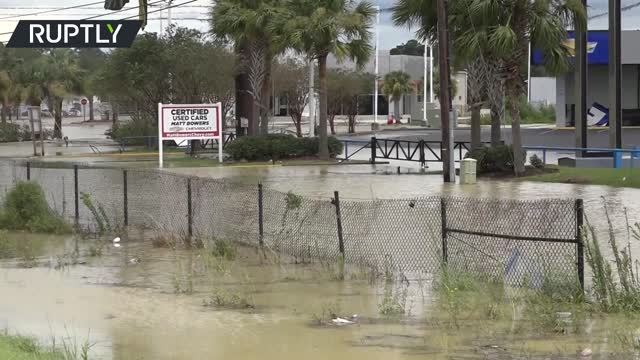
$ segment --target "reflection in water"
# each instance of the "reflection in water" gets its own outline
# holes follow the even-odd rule
[[[1,262],[0,301],[0,324],[18,333],[34,335],[47,342],[54,336],[69,336],[81,342],[88,336],[98,344],[92,349],[96,359],[209,359],[226,358],[249,359],[411,359],[415,358],[440,359],[460,358],[479,359],[531,359],[575,357],[576,349],[591,347],[595,353],[614,351],[615,346],[607,344],[607,339],[623,326],[633,327],[633,320],[594,318],[581,332],[565,334],[532,332],[528,330],[514,331],[510,316],[498,321],[479,320],[485,315],[472,315],[454,327],[434,301],[431,276],[410,281],[405,307],[410,316],[401,320],[387,319],[379,314],[384,300],[384,284],[367,281],[367,269],[350,269],[346,281],[336,281],[332,265],[295,264],[282,257],[280,262],[251,248],[240,248],[236,260],[216,263],[217,267],[205,267],[204,250],[156,248],[148,241],[123,241],[123,247],[115,248],[108,241],[102,242],[103,256],[87,257],[89,247],[97,245],[94,239],[79,242],[78,264],[56,269],[49,261],[73,251],[73,239],[26,236],[27,240],[48,245],[34,247],[35,268],[19,268],[11,260]],[[243,310],[227,310],[202,306],[204,301],[220,288],[249,297],[256,307]],[[329,306],[341,315],[357,314],[361,321],[358,325],[341,327],[313,327],[311,319]],[[176,282],[193,281],[192,294],[175,294]],[[25,239],[25,234],[9,234],[10,239]]]

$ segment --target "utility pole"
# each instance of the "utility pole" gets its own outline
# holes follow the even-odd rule
[[[172,7],[172,1],[174,0],[168,0],[168,9],[167,7],[168,15],[168,27],[170,28],[172,24],[172,10],[171,5]]]
[[[584,28],[577,26],[575,30],[575,53],[576,53],[574,70],[575,78],[575,117],[574,115],[575,122],[576,148],[588,148],[587,117],[587,92],[588,88],[587,49],[587,28],[586,23]],[[576,153],[576,157],[584,157],[587,153],[579,149]],[[583,7],[587,10],[587,0],[582,0]],[[611,46],[614,44],[608,44]]]
[[[450,72],[449,65],[449,48],[447,14],[447,0],[437,0],[438,35],[439,53],[440,85],[440,95],[441,125],[442,131],[441,138],[442,142],[441,155],[443,166],[443,178],[444,182],[455,182],[455,170],[453,166],[453,158],[451,112],[451,105]]]
[[[621,132],[622,128],[621,95],[621,0],[609,0],[609,59],[608,63],[609,85],[609,148],[622,148],[622,141]]]

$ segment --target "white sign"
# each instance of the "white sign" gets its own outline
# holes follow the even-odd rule
[[[221,117],[221,103],[213,104],[166,104],[158,103],[158,110],[159,166],[163,168],[163,151],[162,140],[172,140],[179,141],[199,139],[214,139],[218,141],[218,154],[220,165],[223,161],[222,154],[223,141]]]
[[[162,126],[162,137],[166,139],[174,138],[191,139],[216,138],[220,136],[221,122],[220,113],[220,104],[189,105],[181,104],[161,104],[160,117],[160,122]]]

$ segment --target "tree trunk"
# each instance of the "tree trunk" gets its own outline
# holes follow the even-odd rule
[[[349,134],[355,133],[355,124],[356,116],[352,115],[349,115],[348,118],[348,133],[351,133]]]
[[[300,113],[301,114],[296,114],[292,116],[296,129],[296,134],[298,138],[303,138],[301,125],[302,119],[302,114]]]
[[[318,155],[320,159],[327,160],[329,159],[328,139],[327,128],[327,55],[325,54],[318,57],[319,88],[319,129],[318,133],[319,139],[319,151]]]
[[[517,85],[510,85],[510,92],[511,96],[510,103],[510,111],[512,123],[512,145],[513,153],[514,173],[516,177],[524,174],[525,169],[524,165],[525,161],[523,154],[522,141],[520,127],[520,112],[519,103],[517,100],[519,97],[519,91],[516,89]]]
[[[60,139],[62,139],[62,99],[57,97],[54,101],[54,107],[53,111],[54,117],[54,129],[53,138]],[[42,137],[43,133],[41,133]]]
[[[94,108],[93,99],[93,95],[86,97],[88,98],[89,110],[89,121],[94,121]]]
[[[399,123],[401,122],[400,111],[400,98],[394,100],[394,120]]]
[[[471,150],[482,147],[481,138],[481,123],[480,104],[474,104],[471,108]]]
[[[4,101],[2,103],[2,108],[0,111],[0,117],[1,123],[2,125],[6,125],[6,115],[7,103],[8,102]]]
[[[272,58],[269,49],[265,53],[265,63],[266,73],[263,82],[261,92],[261,109],[260,134],[267,135],[269,131],[268,127],[270,110],[271,96],[271,62]]]
[[[492,107],[491,112],[491,146],[496,147],[500,145],[502,140],[501,139],[501,125],[500,112]]]
[[[328,114],[328,119],[330,131],[332,135],[334,135],[336,134],[335,127],[335,118],[336,114]]]

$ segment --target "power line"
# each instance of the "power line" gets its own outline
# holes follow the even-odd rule
[[[93,16],[87,18],[81,19],[84,20],[89,20],[101,17],[110,15],[116,13],[117,13],[134,10],[138,9],[134,7],[133,7],[132,8],[122,9],[99,15]],[[157,1],[149,3],[148,2],[148,6],[159,3],[165,1],[163,0],[157,0]],[[140,15],[136,15],[133,17],[137,17]],[[151,12],[147,12],[147,14],[149,13]]]
[[[99,1],[97,2],[67,7],[62,8],[58,8],[50,10],[42,11],[15,16],[1,17],[0,20],[10,18],[29,16],[37,15],[56,12],[72,9],[81,8],[88,6],[104,3],[103,1]]]
[[[179,4],[169,6],[155,10],[147,12],[147,14],[149,14],[165,10],[167,9],[179,7],[186,4],[192,3],[199,0],[192,0]],[[139,15],[133,15],[135,16],[126,17],[119,20],[125,20],[137,17]]]

